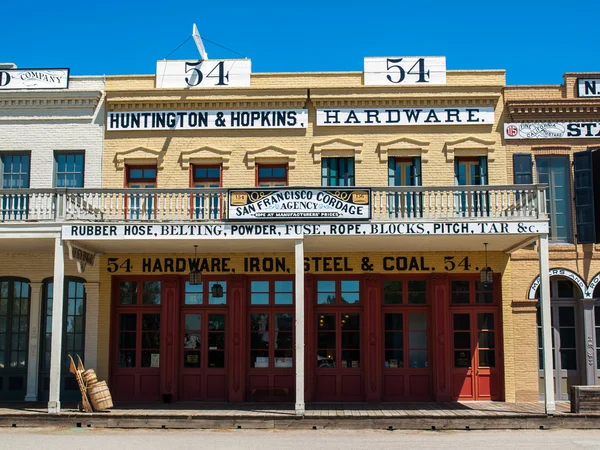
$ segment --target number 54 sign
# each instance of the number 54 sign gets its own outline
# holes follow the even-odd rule
[[[364,60],[364,85],[370,85],[389,86],[412,85],[421,85],[446,84],[446,61],[445,57],[366,57]]]
[[[247,59],[232,59],[227,60],[185,61],[169,61],[165,60],[157,62],[156,83],[156,88],[200,88],[223,87],[245,87],[250,86],[251,60]]]

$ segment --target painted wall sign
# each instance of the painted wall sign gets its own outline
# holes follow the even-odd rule
[[[408,223],[363,223],[299,224],[163,224],[123,225],[102,224],[66,225],[62,227],[62,238],[68,240],[80,240],[84,239],[95,240],[145,239],[271,239],[295,239],[307,236],[346,236],[375,235],[395,236],[404,235],[467,235],[480,234],[491,235],[525,234],[530,235],[544,233],[548,233],[548,221],[537,222],[430,222]]]
[[[226,60],[186,61],[179,60],[167,61],[165,60],[157,61],[156,74],[156,88],[211,88],[234,87],[250,87],[251,60],[247,59],[231,59]]]
[[[29,89],[33,90],[44,89],[67,89],[69,78],[69,68],[54,68],[52,69],[0,69],[0,90],[19,89]]]
[[[339,188],[337,189],[279,189],[275,191],[265,190],[230,190],[228,200],[229,220],[253,220],[276,219],[284,220],[297,219],[322,219],[326,220],[337,219],[371,219],[370,199],[371,195],[370,189],[349,189]]]
[[[549,277],[558,276],[565,277],[571,279],[579,288],[584,298],[588,298],[586,296],[587,287],[585,283],[579,275],[567,269],[561,268],[553,268],[549,270]],[[541,283],[541,279],[539,275],[538,275],[531,285],[529,290],[528,299],[535,299],[539,287]]]
[[[459,108],[396,108],[374,109],[364,108],[342,109],[317,109],[317,126],[391,126],[424,125],[461,125],[494,124],[494,107],[477,107],[467,108],[461,107]]]
[[[600,78],[589,78],[585,79],[577,79],[578,93],[578,97],[600,97]]]
[[[532,123],[508,123],[504,124],[504,135],[505,139],[546,139],[569,138],[600,138],[600,122],[534,122]]]
[[[375,254],[342,255],[313,254],[304,257],[303,268],[306,273],[345,273],[349,272],[364,273],[372,272],[383,273],[459,272],[477,272],[484,263],[484,256],[480,254],[474,255],[456,254],[443,256],[390,254],[379,255]],[[106,259],[106,271],[110,273],[140,273],[170,274],[175,273],[186,274],[195,269],[205,274],[267,273],[292,273],[294,269],[294,256],[244,256],[228,257],[218,256],[196,257],[178,255],[174,257],[167,256],[149,257],[139,255],[135,257],[114,256]]]
[[[199,110],[177,111],[149,111],[127,112],[108,112],[107,131],[158,130],[186,130],[209,129],[248,129],[307,128],[308,118],[308,111],[304,109],[289,110],[285,109],[278,109],[274,110]]]
[[[394,86],[409,85],[423,85],[446,84],[446,57],[364,57],[364,85]]]

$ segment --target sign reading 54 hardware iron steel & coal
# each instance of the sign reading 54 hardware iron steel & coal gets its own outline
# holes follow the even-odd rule
[[[229,220],[300,219],[341,219],[345,220],[352,219],[366,220],[371,218],[370,189],[346,189],[342,188],[334,189],[302,189],[294,188],[271,190],[260,189],[254,190],[230,190],[229,195]]]

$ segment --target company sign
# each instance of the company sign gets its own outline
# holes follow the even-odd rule
[[[157,62],[156,75],[156,88],[210,88],[233,87],[250,87],[251,60],[247,59],[232,59],[227,60],[185,61],[172,61],[162,60]]]
[[[494,107],[474,107],[462,108],[394,108],[376,109],[370,108],[336,109],[331,108],[323,109],[317,109],[317,126],[401,126],[424,125],[471,125],[494,124]]]
[[[589,78],[587,79],[578,79],[577,81],[578,93],[578,97],[600,97],[600,78],[591,79],[593,78]]]
[[[187,130],[210,129],[267,129],[290,128],[307,128],[308,118],[308,111],[304,109],[278,109],[274,110],[203,110],[169,111],[112,112],[108,112],[107,131],[162,130]]]
[[[33,90],[46,89],[68,89],[69,69],[65,68],[63,69],[0,69],[0,90],[27,89]]]
[[[265,190],[230,190],[228,200],[229,220],[251,220],[280,219],[284,220],[303,219],[320,219],[329,220],[336,219],[345,220],[352,219],[367,220],[371,218],[370,189],[279,189],[275,191]]]
[[[534,122],[532,123],[506,123],[504,126],[504,135],[505,139],[549,139],[572,138],[600,138],[600,122]]]
[[[443,222],[393,223],[344,223],[268,224],[192,224],[186,223],[129,225],[99,224],[64,225],[62,229],[62,238],[66,240],[121,240],[140,239],[144,240],[163,239],[270,239],[296,239],[311,236],[401,236],[450,235],[531,235],[548,233],[548,221],[514,222],[487,221],[483,222]]]

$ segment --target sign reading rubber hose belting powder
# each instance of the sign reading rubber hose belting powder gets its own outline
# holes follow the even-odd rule
[[[325,220],[340,219],[344,220],[353,219],[371,219],[371,193],[369,189],[279,189],[275,191],[258,189],[254,190],[229,190],[229,220],[253,220],[276,219],[288,220],[299,219],[321,219]]]
[[[308,118],[308,113],[306,109],[278,109],[274,110],[198,110],[176,111],[142,111],[108,112],[107,131],[160,130],[186,130],[209,129],[256,129],[307,128]]]

